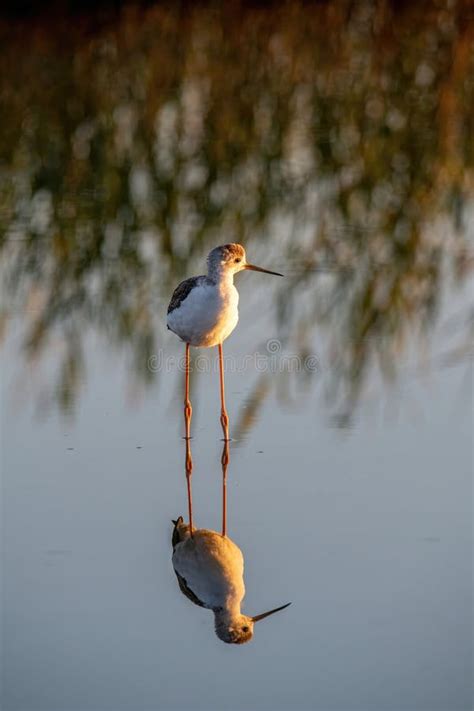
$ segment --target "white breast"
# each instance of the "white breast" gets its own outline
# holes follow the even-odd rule
[[[222,343],[234,329],[238,321],[238,307],[239,295],[233,284],[220,285],[209,282],[205,282],[190,291],[188,295],[177,308],[169,313],[167,321],[169,328],[183,340],[193,346],[204,347],[210,347]]]
[[[173,565],[176,571],[184,578],[189,589],[203,602],[211,608],[225,607],[230,603],[234,604],[241,601],[245,594],[245,590],[243,578],[244,562],[240,549],[228,538],[209,530],[200,529],[194,532],[194,536],[177,545],[173,555]]]

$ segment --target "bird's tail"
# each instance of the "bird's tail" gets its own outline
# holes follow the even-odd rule
[[[182,516],[179,516],[176,520],[172,520],[174,527],[172,535],[172,546],[174,551],[175,546],[183,540],[187,531],[188,527],[184,524],[184,520]]]

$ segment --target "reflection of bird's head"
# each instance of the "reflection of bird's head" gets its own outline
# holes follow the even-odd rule
[[[281,274],[258,267],[247,262],[245,250],[242,245],[235,243],[229,243],[215,248],[210,252],[207,258],[208,272],[209,277],[214,278],[226,273],[234,274],[242,270],[249,270],[262,272],[275,275],[282,276]]]
[[[251,640],[253,636],[253,632],[254,622],[252,618],[242,614],[238,614],[230,619],[225,620],[220,620],[216,616],[216,624],[215,628],[216,634],[221,640],[227,643],[238,644],[242,644]]]
[[[290,603],[252,617],[239,613],[231,616],[216,612],[215,619],[215,630],[218,637],[223,641],[227,643],[240,644],[246,643],[252,639],[253,635],[254,624],[259,621],[268,617],[288,607],[291,603]]]

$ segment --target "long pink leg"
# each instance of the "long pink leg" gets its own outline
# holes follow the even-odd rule
[[[222,472],[222,535],[226,537],[227,527],[227,470],[229,462],[229,419],[225,404],[224,366],[223,361],[223,349],[221,343],[218,347],[219,353],[220,392],[221,404],[221,413],[220,420],[224,435],[224,445],[221,458]]]
[[[222,344],[218,344],[219,358],[220,387],[221,411],[220,420],[224,435],[224,441],[229,440],[229,433],[228,429],[229,421],[228,415],[225,404],[225,396],[224,375],[223,352]]]
[[[190,441],[190,430],[192,414],[192,408],[189,396],[189,372],[190,346],[186,342],[185,361],[185,391],[184,408],[186,449],[185,464],[187,487],[188,509],[189,524],[191,536],[193,535],[192,500],[192,492],[191,481],[193,466]]]

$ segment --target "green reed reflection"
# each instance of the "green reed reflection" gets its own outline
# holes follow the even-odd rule
[[[0,26],[1,42],[0,241],[3,263],[3,319],[12,309],[29,307],[24,340],[27,357],[39,357],[54,340],[65,344],[56,395],[60,406],[71,407],[83,369],[82,344],[89,326],[105,334],[110,345],[129,352],[137,378],[153,378],[146,361],[159,345],[156,328],[157,296],[166,300],[172,287],[213,245],[227,241],[250,243],[263,240],[293,268],[280,294],[279,313],[282,335],[300,349],[307,348],[314,328],[328,326],[337,399],[349,413],[355,405],[369,367],[377,362],[388,375],[409,333],[429,324],[437,309],[442,283],[463,279],[469,267],[466,239],[473,189],[474,82],[473,23],[462,3],[426,2],[394,12],[386,1],[353,3],[343,0],[326,4],[291,3],[271,9],[245,9],[237,5],[201,5],[182,14],[177,9],[124,10],[119,19],[99,30],[89,16],[82,26],[28,27]],[[296,294],[305,291],[304,309]]]

